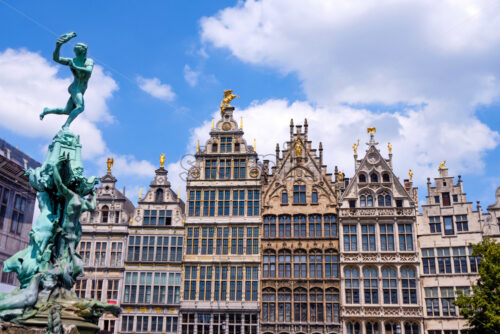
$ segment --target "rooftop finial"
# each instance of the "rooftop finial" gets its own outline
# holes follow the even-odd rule
[[[211,125],[211,130],[215,129],[214,128],[214,118],[212,118]]]
[[[443,170],[448,168],[445,166],[446,162],[446,161],[445,159],[439,166],[439,170]]]
[[[107,173],[111,173],[111,168],[112,168],[114,163],[114,159],[110,157],[108,157],[107,160]]]
[[[376,132],[376,128],[374,127],[370,127],[368,128],[367,129],[367,133],[369,133],[372,138]]]
[[[200,148],[199,144],[199,140],[197,140],[196,151],[196,153],[199,153]]]
[[[243,129],[243,119],[244,118],[240,117],[240,129]]]
[[[253,148],[254,152],[256,152],[256,140],[254,137]]]
[[[389,154],[392,154],[392,145],[389,141],[387,146]]]
[[[358,150],[360,140],[358,139],[357,138],[357,143],[354,143],[352,148],[353,148],[354,155],[357,155],[357,148]]]
[[[165,155],[163,152],[160,156],[160,167],[162,168],[164,167],[165,159]]]
[[[410,169],[408,174],[409,176],[409,180],[412,181],[414,173],[413,173],[412,169]]]
[[[230,107],[230,102],[235,98],[239,98],[239,96],[235,94],[232,94],[232,90],[225,90],[223,99],[220,104],[221,114],[221,116],[225,108]]]

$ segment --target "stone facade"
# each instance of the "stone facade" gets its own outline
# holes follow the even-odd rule
[[[426,334],[457,334],[467,328],[467,322],[459,316],[458,309],[452,304],[458,292],[470,293],[470,286],[478,279],[478,259],[472,256],[472,250],[468,245],[480,242],[486,234],[498,238],[498,214],[500,191],[497,190],[497,203],[489,207],[489,214],[484,214],[478,201],[476,210],[474,210],[472,202],[468,202],[463,187],[463,181],[459,175],[456,183],[454,176],[449,176],[447,167],[441,167],[439,171],[439,177],[434,179],[434,187],[428,177],[426,203],[422,207],[422,214],[418,216],[418,240],[421,257],[421,267],[420,267],[422,295],[424,299],[422,303],[425,307],[425,314],[424,323]]]
[[[128,224],[134,213],[134,206],[126,196],[115,187],[117,181],[110,171],[100,179],[100,186],[96,189],[97,207],[94,212],[86,212],[81,215],[82,237],[78,248],[85,266],[84,271],[85,276],[76,282],[75,289],[78,296],[84,298],[92,298],[111,303],[120,305],[124,286],[124,261],[128,232]],[[99,327],[112,333],[117,333],[119,328],[119,320],[110,314],[106,314],[100,319]]]
[[[263,188],[263,214],[261,300],[261,333],[340,333],[340,315],[339,292],[340,284],[338,268],[339,263],[336,188],[323,162],[323,150],[320,142],[319,150],[313,149],[308,137],[308,125],[305,119],[303,131],[301,124],[294,127],[292,119],[290,127],[290,140],[286,142],[281,155],[278,144],[276,150],[276,163],[269,172],[269,161],[264,161]]]
[[[184,203],[171,188],[167,176],[167,170],[161,167],[156,170],[154,179],[151,183],[149,189],[143,198],[139,198],[137,207],[133,218],[129,225],[126,255],[124,259],[125,266],[123,295],[121,300],[122,312],[120,316],[120,333],[124,334],[139,333],[178,333],[179,316],[181,272],[184,236]]]
[[[416,236],[417,194],[410,181],[405,179],[404,186],[393,172],[392,163],[392,154],[389,146],[389,158],[384,158],[380,152],[372,132],[364,158],[359,159],[356,150],[354,154],[355,174],[351,179],[342,180],[344,190],[339,201],[340,258],[342,281],[342,304],[343,332],[350,334],[376,334],[380,333],[391,334],[401,333],[416,334],[422,331],[422,312],[418,270],[419,262]]]
[[[257,164],[257,155],[254,148],[248,145],[243,137],[243,131],[233,118],[233,107],[226,107],[221,114],[221,118],[210,132],[210,138],[204,147],[198,147],[187,181],[187,192],[188,207],[185,228],[186,234],[181,301],[181,313],[182,317],[181,334],[212,334],[257,333],[258,328],[259,296],[260,233],[261,219],[260,215],[261,169]]]
[[[3,262],[18,251],[27,247],[29,242],[29,233],[31,228],[35,206],[36,192],[29,184],[28,178],[25,174],[25,168],[35,168],[41,166],[38,162],[0,138],[0,274],[0,292],[7,292],[14,288],[18,283],[15,273],[3,273]]]

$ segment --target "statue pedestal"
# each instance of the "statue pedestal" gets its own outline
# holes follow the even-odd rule
[[[60,320],[62,324],[65,329],[73,327],[72,324],[78,330],[68,333],[75,334],[93,334],[97,333],[100,329],[98,326],[91,323],[82,321],[81,319],[76,318],[68,318],[64,317]],[[29,328],[36,329],[44,329],[39,333],[45,333],[45,329],[47,328],[48,314],[45,317],[41,314],[21,323],[20,324]]]

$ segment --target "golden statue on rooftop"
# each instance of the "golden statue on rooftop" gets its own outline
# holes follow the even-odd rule
[[[301,142],[298,140],[297,139],[295,146],[295,150],[297,158],[298,157],[302,157],[302,151],[303,151]]]
[[[357,148],[358,150],[360,140],[358,139],[357,138],[357,143],[353,144],[352,149],[353,147],[353,151],[356,156],[357,153]]]
[[[372,137],[376,132],[376,128],[374,127],[371,127],[367,128],[367,133],[369,133]]]
[[[388,144],[388,146],[387,144],[389,154],[392,154],[392,145],[389,141]]]
[[[110,157],[108,157],[107,160],[107,172],[110,173],[111,173],[111,169],[114,163],[114,159]]]
[[[413,169],[410,169],[408,175],[409,175],[409,179],[411,182],[414,174],[412,170]]]
[[[445,166],[446,160],[444,160],[439,166],[439,170],[443,170],[448,168]]]
[[[163,152],[160,156],[160,167],[162,168],[164,167],[165,159],[165,155]]]
[[[230,102],[235,98],[239,98],[239,96],[235,94],[232,93],[232,90],[225,90],[224,93],[224,97],[220,104],[221,114],[226,107],[230,107]]]

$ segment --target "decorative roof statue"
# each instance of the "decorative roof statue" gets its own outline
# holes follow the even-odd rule
[[[225,90],[224,93],[224,97],[222,101],[221,102],[220,107],[221,115],[226,107],[231,107],[230,102],[235,98],[239,98],[239,96],[235,94],[232,94],[232,90]]]
[[[357,143],[353,144],[353,146],[352,146],[354,154],[357,155],[357,148],[358,150],[360,140],[358,138]]]
[[[338,173],[338,181],[339,183],[342,182],[343,178],[343,174],[340,170]]]
[[[376,133],[376,128],[374,127],[371,127],[367,128],[367,133],[371,134],[369,135],[372,136]]]
[[[448,168],[445,166],[446,160],[444,160],[439,166],[439,170],[443,170]]]
[[[412,170],[413,169],[410,169],[408,175],[409,175],[409,179],[411,182],[414,174]]]
[[[298,140],[297,139],[295,146],[295,152],[297,157],[302,157],[303,148],[302,147],[302,143]]]
[[[108,157],[107,160],[107,173],[111,173],[111,168],[112,168],[114,163],[114,159],[110,157]]]
[[[77,115],[83,111],[83,97],[94,63],[86,57],[86,45],[79,43],[75,46],[76,57],[72,59],[59,57],[60,46],[76,36],[75,32],[63,35],[58,39],[54,53],[54,60],[62,64],[70,66],[75,78],[69,89],[71,95],[66,108],[45,109],[40,118],[47,114],[64,114],[69,115],[62,129],[53,138],[42,166],[26,170],[30,185],[36,190],[40,213],[32,227],[28,246],[3,262],[3,271],[16,273],[21,286],[6,294],[0,293],[0,319],[28,325],[48,324],[47,333],[61,333],[50,319],[59,319],[63,323],[74,323],[80,332],[95,332],[99,329],[96,323],[103,312],[111,312],[118,316],[120,310],[118,306],[90,299],[78,298],[72,290],[77,278],[83,275],[84,264],[77,250],[82,231],[79,219],[83,211],[93,211],[96,207],[95,185],[100,181],[94,177],[87,178],[83,174],[84,170],[81,157],[82,146],[78,137],[67,128]],[[108,157],[107,164],[109,173],[114,160]]]
[[[74,58],[68,58],[60,57],[60,50],[61,46],[77,36],[75,32],[64,34],[57,39],[55,49],[53,53],[53,60],[60,64],[69,66],[74,77],[74,79],[68,89],[70,96],[66,105],[64,108],[44,108],[43,112],[40,115],[40,119],[43,120],[44,116],[48,114],[58,114],[69,115],[62,127],[64,129],[68,129],[70,125],[78,115],[84,111],[84,104],[83,95],[87,89],[87,85],[93,69],[94,64],[93,60],[87,57],[87,45],[83,43],[77,43],[74,48],[75,56]]]
[[[160,167],[163,168],[164,168],[165,159],[165,155],[163,152],[160,156]]]
[[[389,141],[387,146],[389,154],[392,154],[392,145]]]

